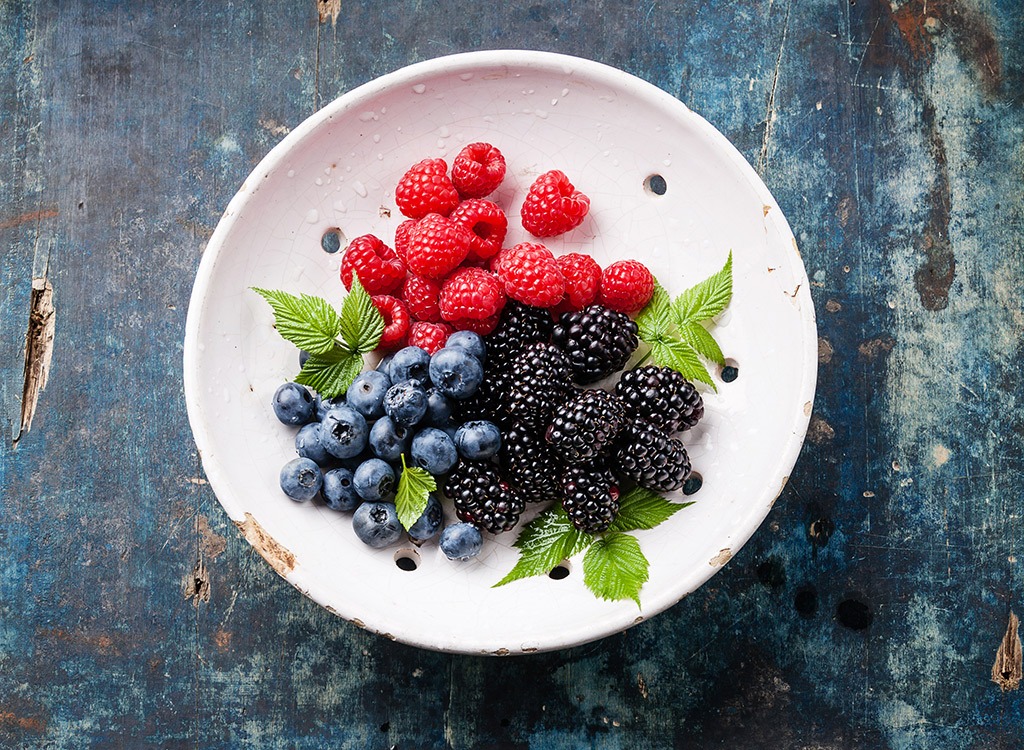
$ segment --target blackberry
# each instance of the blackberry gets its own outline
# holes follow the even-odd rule
[[[499,425],[503,425],[509,422],[510,418],[507,410],[506,395],[508,376],[503,370],[488,365],[484,370],[484,377],[476,392],[467,399],[460,400],[453,400],[452,405],[454,415],[459,423],[478,420],[484,420],[493,422]]]
[[[545,434],[546,441],[553,446],[555,454],[567,464],[579,464],[593,461],[603,456],[612,446],[613,442],[626,422],[625,406],[616,395],[600,389],[579,391],[575,398],[556,409]]]
[[[505,394],[508,412],[516,419],[525,422],[538,429],[546,426],[556,406],[565,400],[566,394],[571,387],[571,369],[565,354],[557,347],[544,343],[536,343],[522,346],[509,364],[510,369]]]
[[[680,440],[668,436],[665,431],[645,420],[638,420],[623,430],[614,459],[614,467],[621,475],[634,480],[641,486],[657,492],[666,492],[680,489],[691,472],[691,465],[685,448]]]
[[[631,414],[659,425],[669,434],[694,427],[704,415],[704,405],[701,396],[694,386],[677,371],[671,368],[648,365],[624,372],[614,391],[625,403]]]
[[[571,466],[566,470],[563,480],[563,488],[565,495],[562,504],[573,525],[581,531],[593,534],[606,531],[614,520],[619,510],[619,490],[615,475],[608,468],[589,465]]]
[[[517,523],[525,507],[524,500],[501,479],[496,465],[487,461],[460,460],[447,477],[444,492],[454,503],[457,517],[492,533],[498,533],[512,529]]]
[[[517,350],[525,344],[536,343],[546,343],[550,340],[553,324],[550,312],[543,308],[529,306],[509,298],[503,310],[498,324],[493,332],[485,336],[487,362],[500,367],[510,363]]]
[[[561,500],[563,496],[561,484],[562,469],[542,435],[523,423],[517,423],[504,432],[501,453],[501,459],[505,477],[509,483],[516,487],[526,502],[543,502]]]
[[[553,330],[552,342],[564,350],[569,359],[576,382],[583,384],[593,383],[623,368],[638,345],[637,324],[624,314],[599,305],[592,305],[580,311],[564,313]]]

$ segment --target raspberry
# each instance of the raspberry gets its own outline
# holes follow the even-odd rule
[[[374,304],[384,319],[385,329],[378,344],[378,348],[389,349],[397,349],[404,345],[410,326],[410,319],[409,312],[404,303],[394,297],[386,295],[378,295],[371,298]]]
[[[439,322],[441,318],[438,302],[441,286],[438,281],[410,274],[406,278],[400,295],[406,304],[413,319],[428,322]]]
[[[496,328],[500,319],[500,312],[494,315],[483,319],[476,319],[462,318],[449,321],[449,322],[455,330],[466,330],[474,332],[482,336],[489,334]]]
[[[453,160],[452,169],[452,181],[462,198],[481,198],[493,192],[499,185],[504,177],[506,169],[505,159],[498,149],[487,143],[477,142],[465,146]]]
[[[395,250],[398,256],[404,263],[406,260],[406,254],[410,233],[412,229],[417,224],[416,220],[411,219],[407,219],[400,224],[396,229],[395,236]]]
[[[398,182],[395,192],[395,200],[402,214],[412,219],[420,219],[430,213],[437,213],[446,216],[459,204],[459,195],[447,174],[447,163],[442,159],[425,159],[412,166]]]
[[[405,273],[404,263],[383,241],[370,233],[356,238],[347,246],[341,261],[340,276],[346,288],[351,290],[353,273],[357,274],[362,285],[369,294],[386,294],[396,289],[404,277]]]
[[[505,303],[505,295],[501,282],[492,274],[480,268],[467,267],[456,270],[443,284],[439,298],[439,306],[442,318],[450,321],[467,319],[472,320],[484,320],[499,314]]]
[[[628,314],[638,312],[649,302],[653,294],[655,283],[653,275],[642,263],[634,260],[624,260],[609,265],[601,275],[599,299],[602,304],[611,309]]]
[[[437,279],[444,278],[464,260],[469,250],[470,234],[463,226],[454,224],[444,216],[434,213],[426,216],[411,230],[407,250],[407,262],[410,270],[417,275]]]
[[[591,256],[578,253],[570,253],[556,258],[565,282],[565,296],[555,311],[559,313],[581,310],[594,302],[598,294],[602,272],[600,266]]]
[[[550,237],[564,233],[580,225],[588,212],[590,203],[589,198],[575,189],[564,173],[558,170],[552,170],[539,176],[530,187],[521,211],[522,225],[531,234],[537,237]]]
[[[432,355],[444,346],[452,330],[451,326],[443,323],[436,323],[416,321],[410,325],[408,336],[408,345],[420,347]]]
[[[487,264],[489,269],[492,273],[499,274],[500,266],[503,259],[511,252],[513,248],[503,248],[488,260]]]
[[[508,253],[502,253],[497,275],[504,285],[506,294],[510,297],[528,305],[547,308],[560,302],[564,293],[564,279],[551,251],[542,245],[524,242],[514,246]]]
[[[637,324],[624,314],[595,304],[577,312],[563,313],[552,332],[552,342],[563,349],[571,362],[574,379],[581,384],[594,383],[623,368],[639,344]]]
[[[454,222],[467,228],[472,234],[469,253],[466,260],[485,260],[494,256],[500,251],[507,232],[507,218],[501,208],[491,201],[480,199],[470,199],[459,204],[449,217]]]

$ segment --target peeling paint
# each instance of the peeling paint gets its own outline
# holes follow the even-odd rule
[[[33,278],[28,328],[26,334],[24,362],[24,373],[19,434],[14,439],[15,445],[31,427],[38,404],[39,396],[47,385],[52,358],[55,333],[56,314],[53,301],[53,289],[49,279],[44,278]]]
[[[732,552],[730,548],[725,548],[708,561],[712,567],[718,567],[723,566],[731,560],[732,556]]]
[[[835,436],[835,430],[826,420],[817,415],[813,415],[810,419],[807,432],[807,440],[815,444],[821,444],[832,440]]]
[[[295,568],[296,562],[294,554],[285,548],[269,535],[250,513],[246,512],[244,522],[235,521],[236,526],[255,549],[273,568],[277,573],[284,577]]]
[[[1024,674],[1022,670],[1022,644],[1018,633],[1019,618],[1011,611],[1004,637],[997,652],[997,656],[992,668],[992,679],[1004,692],[1018,689]]]

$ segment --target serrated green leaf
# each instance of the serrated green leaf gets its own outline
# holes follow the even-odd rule
[[[340,320],[340,333],[346,348],[357,354],[362,354],[373,350],[377,346],[385,328],[384,319],[359,280],[358,275],[353,273],[352,288],[342,304]]]
[[[717,390],[710,375],[694,349],[687,343],[677,338],[667,337],[650,343],[652,359],[660,366],[669,367],[678,371],[687,379],[691,381],[698,381],[709,385],[713,390]]]
[[[497,587],[523,578],[547,574],[563,560],[569,558],[587,548],[593,540],[591,536],[576,529],[560,505],[538,516],[523,528],[513,545],[520,550],[520,556],[512,570],[493,587]]]
[[[397,488],[395,501],[397,514],[400,522],[405,529],[409,529],[421,517],[425,510],[429,499],[429,494],[437,489],[434,477],[423,468],[414,466],[410,467],[406,465],[404,453],[401,457],[403,469]]]
[[[644,555],[636,538],[628,534],[617,532],[609,532],[602,538],[596,540],[588,549],[583,561],[584,583],[598,597],[611,601],[631,599],[640,607],[640,590],[649,577],[649,563]]]
[[[725,359],[721,349],[708,330],[698,323],[690,323],[679,327],[680,338],[688,344],[703,357],[720,365],[725,365]]]
[[[335,347],[341,321],[333,307],[324,299],[304,294],[296,296],[280,290],[270,290],[253,287],[252,289],[263,297],[272,307],[275,317],[275,327],[282,337],[311,354],[318,355],[327,354]]]
[[[638,327],[638,334],[640,339],[647,342],[659,339],[669,333],[673,320],[673,313],[671,300],[667,292],[660,284],[656,283],[652,298],[636,317],[635,321]]]
[[[363,360],[361,355],[336,347],[332,352],[320,355],[310,355],[294,382],[309,386],[319,393],[322,398],[331,398],[344,394],[363,368]]]
[[[653,492],[644,488],[637,487],[631,491],[620,500],[620,509],[609,530],[623,532],[628,531],[653,529],[679,511],[693,504],[693,502],[679,503],[672,502]]]
[[[727,261],[721,270],[682,293],[676,299],[673,306],[678,325],[682,327],[690,323],[696,323],[709,319],[722,312],[728,304],[732,295],[732,252],[730,251]]]

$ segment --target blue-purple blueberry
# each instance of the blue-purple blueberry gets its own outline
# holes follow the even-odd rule
[[[315,408],[313,396],[305,387],[293,382],[288,382],[283,384],[276,390],[272,400],[272,405],[276,416],[282,423],[292,426],[297,426],[305,424],[313,420],[315,416]]]
[[[385,373],[375,370],[370,370],[362,373],[354,380],[347,390],[346,400],[349,405],[368,419],[376,419],[384,415],[383,400],[392,383]]]
[[[369,428],[363,415],[352,408],[343,404],[330,409],[321,422],[320,439],[325,451],[338,458],[344,459],[356,456],[366,448],[368,438]]]
[[[414,436],[411,445],[411,454],[412,464],[424,469],[434,475],[447,474],[459,459],[454,442],[442,429],[428,427],[421,430]]]
[[[501,446],[501,434],[499,428],[492,422],[481,420],[465,422],[457,431],[455,438],[455,445],[460,456],[467,459],[474,460],[487,459],[497,454]]]
[[[384,399],[384,409],[386,413],[396,424],[406,427],[412,427],[419,423],[425,417],[428,402],[426,392],[418,380],[409,380],[392,386],[387,392]]]
[[[419,542],[425,541],[435,536],[439,531],[443,522],[443,511],[442,506],[435,494],[429,494],[427,505],[422,514],[408,530],[409,538]]]
[[[429,370],[431,380],[441,393],[455,399],[467,399],[476,392],[483,378],[483,367],[478,359],[464,350],[446,346],[435,353],[430,359]]]
[[[402,529],[394,503],[376,502],[367,502],[359,506],[354,512],[352,522],[354,532],[359,539],[368,545],[375,548],[381,548],[389,546],[395,543],[401,538]]]
[[[313,422],[303,426],[295,436],[295,449],[300,457],[309,458],[321,466],[331,463],[333,458],[324,448],[320,440],[320,434],[321,426],[319,422]]]
[[[409,380],[416,380],[424,384],[428,382],[429,373],[430,355],[424,349],[414,346],[408,346],[396,352],[388,365],[388,373],[392,384],[396,385]]]
[[[478,555],[481,550],[483,542],[482,535],[479,529],[470,523],[460,522],[446,527],[441,533],[439,545],[443,553],[451,560],[467,560]]]
[[[353,475],[353,486],[360,497],[370,502],[389,501],[394,499],[397,486],[394,472],[389,464],[378,458],[373,458],[362,463],[355,471]]]
[[[282,491],[289,497],[298,502],[304,502],[312,499],[321,489],[323,477],[320,467],[311,459],[299,457],[291,460],[282,467],[279,476],[279,480]]]
[[[481,364],[485,364],[486,346],[482,337],[478,334],[474,332],[466,330],[453,332],[448,338],[445,344],[445,348],[457,348],[465,351],[479,360]]]

